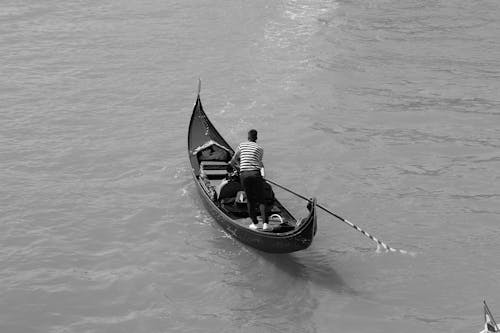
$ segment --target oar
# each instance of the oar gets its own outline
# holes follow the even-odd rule
[[[378,244],[382,246],[386,251],[397,252],[404,254],[409,254],[407,250],[396,249],[391,247],[385,243],[379,240],[351,222],[332,212],[326,208],[319,204],[315,204],[320,208],[326,212],[339,219],[345,223],[352,227],[374,241]],[[266,181],[278,187],[295,195],[300,198],[305,199],[303,200],[309,201],[309,199],[273,181],[266,179]]]

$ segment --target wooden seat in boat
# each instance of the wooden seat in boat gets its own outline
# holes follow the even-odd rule
[[[209,179],[222,179],[226,177],[227,173],[227,171],[228,163],[223,161],[202,161],[200,164],[200,173],[205,176]]]

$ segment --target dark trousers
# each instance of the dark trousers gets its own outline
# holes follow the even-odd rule
[[[248,212],[251,219],[256,225],[258,222],[256,215],[257,208],[258,210],[259,208],[262,216],[263,222],[267,223],[267,220],[265,212],[264,197],[264,180],[261,175],[259,170],[253,171],[244,171],[240,173],[240,177],[241,183],[246,193],[247,197],[247,202]]]

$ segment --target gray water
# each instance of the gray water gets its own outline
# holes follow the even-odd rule
[[[496,0],[474,1],[360,1],[292,0],[270,1],[60,1],[1,1],[0,6],[0,204],[0,333],[59,332],[477,332],[483,328],[482,299],[486,299],[494,315],[500,316],[499,249],[500,181],[500,5]],[[326,213],[320,214],[318,234],[309,250],[287,255],[270,255],[255,251],[228,237],[205,210],[192,182],[186,148],[188,120],[195,100],[198,77],[202,79],[202,99],[208,116],[226,139],[234,145],[243,140],[248,128],[258,128],[268,177],[304,195],[317,197],[320,203],[395,248],[413,252],[414,256],[377,251],[376,243]],[[292,209],[300,212],[305,203],[275,189],[276,194]]]

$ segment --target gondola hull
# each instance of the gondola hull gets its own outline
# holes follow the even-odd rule
[[[191,118],[188,136],[188,154],[192,169],[192,176],[204,205],[209,213],[227,234],[247,245],[262,251],[272,253],[288,253],[303,250],[309,247],[313,240],[317,227],[316,203],[313,198],[308,204],[309,215],[298,221],[275,199],[274,206],[279,208],[282,215],[291,225],[291,230],[286,230],[282,233],[278,227],[272,231],[254,230],[248,228],[248,219],[236,218],[223,209],[220,203],[214,198],[214,194],[207,190],[207,186],[202,174],[198,156],[194,153],[198,147],[209,141],[213,141],[226,149],[229,154],[229,158],[234,154],[234,150],[222,137],[208,119],[203,109],[199,94]]]

